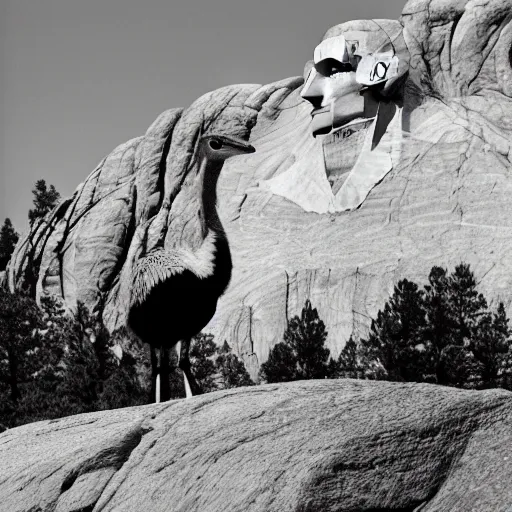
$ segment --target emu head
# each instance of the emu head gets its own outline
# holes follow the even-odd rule
[[[236,137],[224,135],[206,135],[200,138],[200,152],[210,161],[222,162],[231,157],[236,155],[253,153],[255,152],[255,148],[242,139]]]

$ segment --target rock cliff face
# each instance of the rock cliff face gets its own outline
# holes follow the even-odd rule
[[[512,503],[512,462],[511,445],[512,395],[505,391],[464,391],[436,386],[347,380],[332,381],[324,380],[245,388],[149,406],[87,414],[31,424],[0,434],[0,509],[7,512],[51,511],[62,512],[152,511],[215,512],[397,511],[448,512],[493,512],[509,510]]]
[[[383,304],[398,279],[404,277],[423,282],[433,264],[452,267],[462,260],[471,264],[483,293],[511,305],[512,273],[512,218],[509,214],[512,194],[512,6],[509,0],[409,0],[402,13],[403,38],[410,56],[399,126],[392,123],[383,138],[389,146],[390,170],[374,188],[358,208],[342,211],[336,206],[337,175],[347,168],[364,169],[373,152],[358,139],[335,134],[313,139],[309,129],[311,105],[300,98],[301,77],[263,86],[233,86],[210,93],[185,110],[172,110],[161,115],[143,136],[118,147],[52,215],[18,245],[8,269],[7,282],[11,289],[30,286],[36,294],[53,293],[64,297],[72,309],[78,300],[101,313],[110,330],[122,326],[127,317],[123,270],[170,229],[180,229],[186,221],[186,206],[180,203],[180,189],[186,181],[197,133],[212,131],[231,133],[250,139],[257,153],[228,160],[219,179],[218,208],[230,242],[234,265],[233,278],[207,330],[228,341],[242,355],[254,375],[284,331],[287,318],[299,313],[306,299],[310,299],[327,325],[329,346],[335,356],[351,334],[365,334],[370,319]],[[330,29],[326,37],[352,30],[375,30],[373,22],[351,22]],[[36,276],[26,271],[35,265]]]

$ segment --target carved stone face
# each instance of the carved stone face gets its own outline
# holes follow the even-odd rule
[[[390,45],[390,39],[385,32],[348,31],[342,35],[327,38],[315,48],[314,63],[305,84],[301,96],[313,105],[311,130],[314,136],[328,133],[359,119],[363,120],[376,116],[378,105],[377,92],[384,89],[387,82],[398,75],[398,59],[393,48],[383,52],[377,51]]]
[[[345,37],[339,36],[324,40],[315,50],[315,64],[311,70],[301,95],[305,99],[312,103],[314,109],[312,113],[312,130],[314,135],[329,133],[333,127],[345,124],[359,117],[363,117],[364,111],[364,99],[360,93],[362,87],[356,80],[356,72],[358,60],[354,55],[349,54]]]

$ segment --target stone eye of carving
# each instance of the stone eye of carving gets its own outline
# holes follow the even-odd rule
[[[332,67],[331,74],[344,73],[354,71],[353,66],[349,63],[342,63],[340,64]]]
[[[331,59],[326,59],[316,65],[317,70],[324,76],[329,77],[336,75],[340,73],[344,73],[354,71],[353,66],[349,63],[343,63],[334,59],[330,58]]]
[[[212,139],[209,143],[211,149],[215,150],[219,150],[221,149],[223,145],[220,141],[216,139]]]

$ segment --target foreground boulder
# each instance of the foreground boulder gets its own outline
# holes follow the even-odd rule
[[[506,511],[512,506],[512,394],[503,390],[469,391],[426,385],[344,380],[324,380],[271,385],[218,392],[187,400],[178,400],[162,404],[87,414],[26,425],[0,434],[0,509],[11,512],[146,511],[220,512],[411,511],[421,507],[422,512],[459,511]]]

